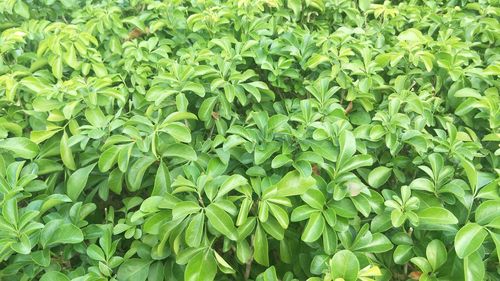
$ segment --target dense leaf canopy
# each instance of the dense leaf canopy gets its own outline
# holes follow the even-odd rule
[[[166,1],[144,0],[0,0],[0,280],[82,281],[241,280],[275,281],[458,280],[500,280],[500,199],[499,195],[500,151],[500,47],[499,0],[431,0],[387,1],[375,0],[172,0]]]

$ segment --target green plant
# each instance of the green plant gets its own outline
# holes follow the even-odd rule
[[[136,280],[257,280],[360,281],[379,280],[499,280],[500,232],[500,107],[499,4],[497,0],[420,0],[398,1],[364,0],[314,0],[162,1],[0,0],[0,280]]]

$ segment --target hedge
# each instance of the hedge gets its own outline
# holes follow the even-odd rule
[[[500,280],[500,156],[500,29],[498,0],[419,0],[397,1],[363,0],[168,0],[0,0],[0,280],[84,281],[239,280],[275,281],[464,280]]]

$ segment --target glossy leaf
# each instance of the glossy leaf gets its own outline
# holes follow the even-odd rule
[[[36,157],[39,151],[39,148],[37,144],[26,138],[20,137],[11,138],[0,140],[0,149],[10,150],[16,157],[18,157],[29,159]]]
[[[476,251],[482,244],[487,235],[487,231],[481,226],[475,223],[468,223],[460,229],[457,233],[455,237],[455,250],[459,258],[464,258],[470,255]]]
[[[418,215],[421,223],[430,224],[457,224],[458,220],[451,212],[444,208],[438,207],[429,207],[418,212]]]
[[[151,263],[151,261],[139,259],[129,259],[124,262],[120,267],[117,274],[117,278],[123,280],[127,280],[131,281],[133,280],[142,281],[147,279],[148,275],[149,268]]]
[[[341,250],[334,255],[330,262],[330,270],[332,278],[342,278],[347,281],[356,281],[358,277],[359,267],[359,263],[357,257],[353,253],[348,250]]]
[[[205,208],[207,218],[214,228],[232,240],[237,240],[236,229],[234,226],[234,223],[231,217],[222,209],[215,204],[211,204]]]
[[[83,191],[87,183],[89,176],[91,172],[94,168],[96,164],[93,164],[86,167],[76,170],[69,178],[67,184],[67,193],[68,197],[72,199],[74,201],[76,201],[79,196]]]

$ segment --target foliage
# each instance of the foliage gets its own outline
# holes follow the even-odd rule
[[[500,250],[500,100],[499,96],[500,52],[499,1],[425,0],[394,1],[306,0],[155,1],[121,0],[0,0],[0,280],[261,280],[347,280],[500,280],[499,262]]]

